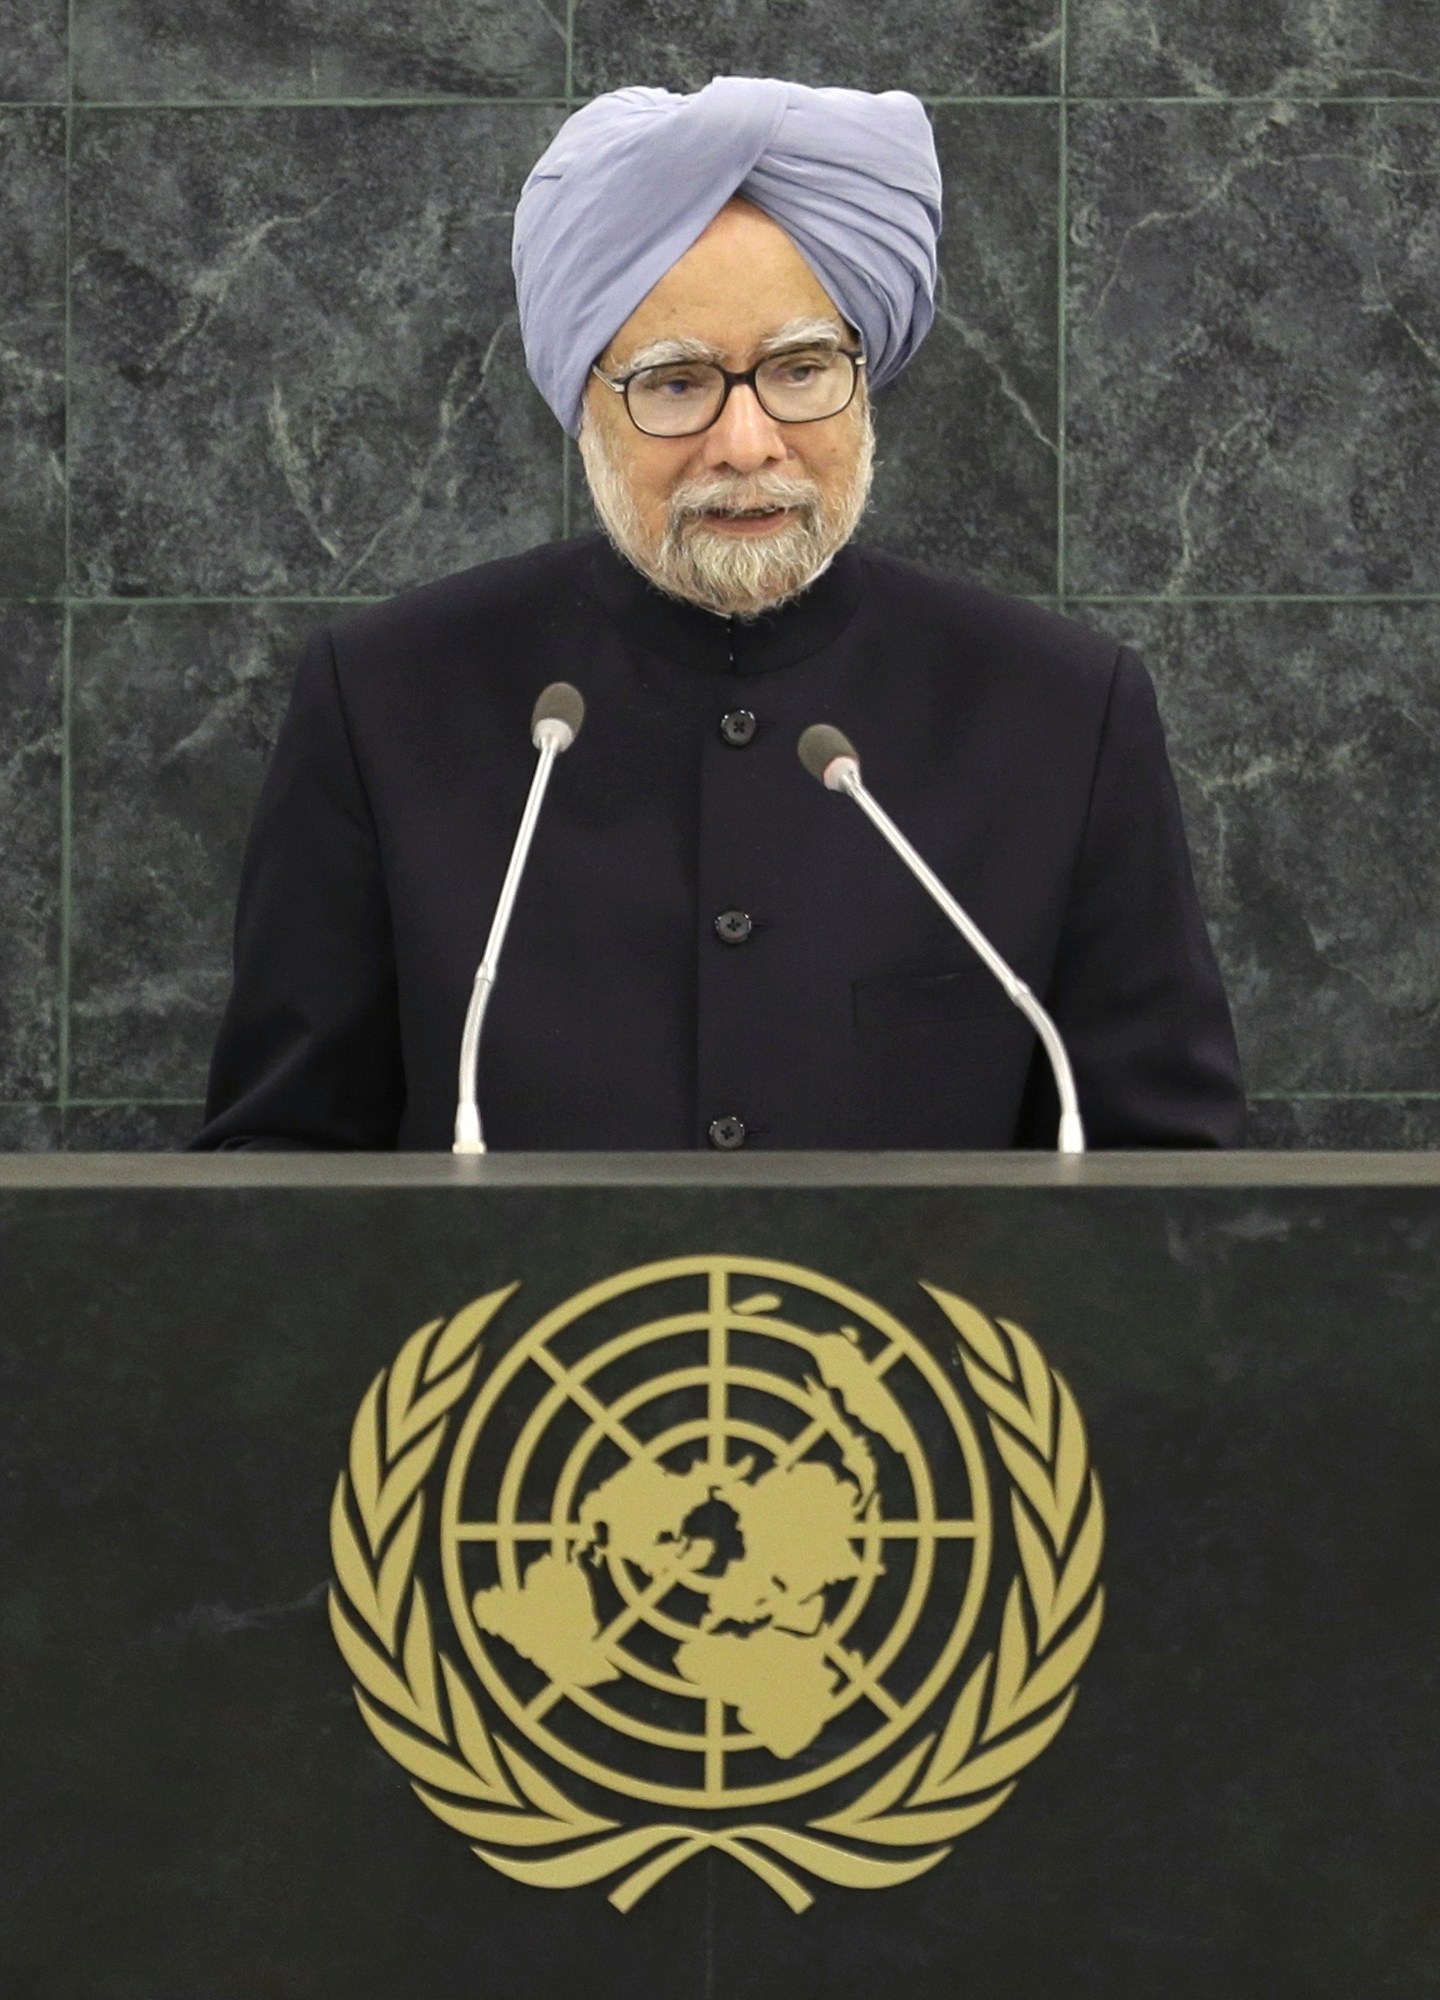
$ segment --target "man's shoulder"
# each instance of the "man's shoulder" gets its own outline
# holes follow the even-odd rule
[[[904,619],[902,630],[934,637],[957,662],[986,663],[1007,675],[1086,685],[1100,692],[1109,687],[1120,648],[1116,639],[1066,616],[1049,605],[988,588],[970,579],[941,574],[920,564],[867,547],[860,548],[871,605],[885,618]]]
[[[596,537],[585,537],[541,544],[521,553],[491,560],[409,589],[383,601],[346,614],[332,625],[332,634],[341,663],[372,658],[395,659],[398,646],[408,656],[448,650],[456,643],[471,645],[482,635],[502,640],[512,624],[530,634],[584,610],[590,600],[589,559]]]

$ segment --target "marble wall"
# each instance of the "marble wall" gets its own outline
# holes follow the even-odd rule
[[[700,16],[677,0],[148,0],[0,0],[0,1148],[173,1146],[195,1129],[209,1040],[226,985],[230,904],[245,826],[302,633],[341,606],[555,535],[584,519],[575,468],[523,371],[508,281],[508,214],[522,176],[571,104],[627,80],[693,87],[723,69],[918,91],[931,107],[949,188],[941,312],[930,344],[879,409],[883,449],[870,540],[1063,607],[1142,647],[1158,682],[1209,914],[1236,1008],[1261,1144],[1440,1145],[1440,337],[1440,22],[1430,0],[718,0]]]

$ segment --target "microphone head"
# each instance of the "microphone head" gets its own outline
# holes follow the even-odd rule
[[[858,775],[858,756],[853,746],[842,732],[832,725],[821,723],[809,726],[800,736],[796,749],[801,763],[810,774],[830,789],[838,789],[836,780],[846,771],[852,770]],[[836,771],[837,761],[842,767]]]
[[[584,720],[585,708],[583,697],[573,685],[563,681],[550,684],[541,692],[534,706],[531,726],[532,740],[538,749],[545,742],[552,742],[558,751],[568,750],[578,734]]]

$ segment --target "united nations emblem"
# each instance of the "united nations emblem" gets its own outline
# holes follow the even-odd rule
[[[934,1286],[924,1286],[952,1347],[926,1345],[889,1310],[823,1275],[783,1262],[712,1255],[669,1259],[606,1278],[545,1314],[481,1371],[487,1333],[518,1288],[499,1290],[416,1332],[364,1398],[333,1499],[331,1621],[366,1723],[432,1812],[467,1837],[486,1864],[524,1883],[561,1889],[618,1878],[609,1901],[627,1911],[669,1872],[710,1848],[750,1868],[797,1912],[814,1900],[806,1880],[882,1889],[924,1873],[1008,1799],[1022,1770],[1062,1728],[1101,1619],[1102,1504],[1075,1399],[1027,1333]],[[1004,1473],[1008,1505],[992,1500],[992,1472]]]

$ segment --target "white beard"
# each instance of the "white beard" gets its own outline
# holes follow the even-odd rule
[[[658,539],[645,530],[622,469],[600,427],[587,419],[582,425],[579,446],[592,499],[602,525],[617,550],[662,591],[720,615],[751,619],[801,593],[821,574],[853,534],[868,499],[874,464],[874,427],[868,401],[857,408],[861,442],[850,478],[832,502],[812,480],[762,472],[749,479],[704,477],[685,482],[670,495],[666,527]],[[751,538],[708,527],[704,510],[722,507],[740,510],[767,505],[795,507],[797,516],[776,532]]]

